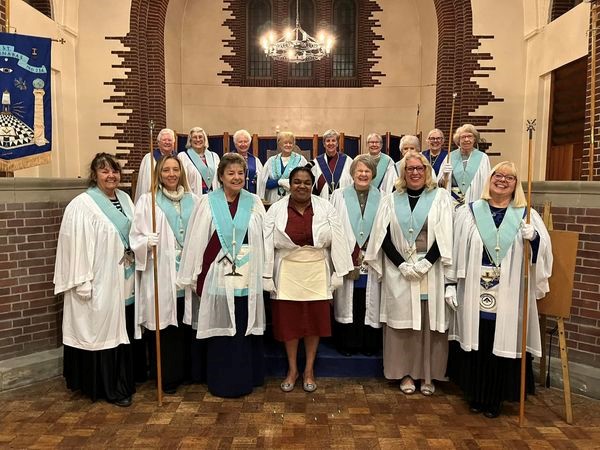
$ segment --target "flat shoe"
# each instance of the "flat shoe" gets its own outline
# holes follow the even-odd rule
[[[283,381],[280,385],[281,390],[284,392],[290,392],[294,390],[295,386],[295,382],[292,383]]]
[[[317,384],[315,383],[304,382],[303,385],[303,390],[310,393],[316,391],[317,387]]]
[[[121,407],[128,407],[132,405],[132,397],[131,396],[115,401],[114,402],[115,405]]]
[[[402,381],[400,385],[400,389],[404,394],[409,395],[414,394],[415,390],[415,386],[413,380],[409,377],[405,377]]]
[[[434,394],[435,390],[435,386],[431,383],[422,383],[421,386],[420,390],[422,394],[426,396],[430,396]]]

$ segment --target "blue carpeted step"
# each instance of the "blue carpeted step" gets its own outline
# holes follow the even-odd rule
[[[322,339],[319,345],[315,367],[315,375],[318,377],[383,377],[383,366],[381,353],[373,356],[367,356],[360,354],[349,356],[345,356],[337,352],[331,341],[327,339]],[[270,339],[265,339],[265,346],[266,370],[268,376],[284,377],[287,372],[287,359],[283,344]],[[300,372],[302,372],[305,362],[304,353],[304,349],[301,343],[298,353],[298,363]]]

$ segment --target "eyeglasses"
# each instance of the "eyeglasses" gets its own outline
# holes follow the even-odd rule
[[[431,141],[441,141],[444,139],[441,137],[429,137],[428,140]]]
[[[505,180],[510,183],[516,181],[517,177],[512,175],[507,175],[499,173],[494,173],[492,177],[494,180],[499,181],[503,181]]]
[[[461,140],[466,139],[470,139],[470,140],[474,139],[474,135],[472,134],[463,134],[459,136],[460,141]]]
[[[407,166],[406,169],[407,172],[411,173],[415,172],[420,173],[424,172],[425,168],[424,166]]]

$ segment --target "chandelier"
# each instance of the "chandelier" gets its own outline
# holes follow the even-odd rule
[[[332,36],[322,31],[318,34],[317,39],[313,38],[304,30],[300,27],[299,12],[299,0],[296,0],[296,17],[295,28],[286,30],[281,38],[278,39],[273,31],[269,31],[266,35],[261,38],[260,43],[267,56],[275,60],[286,61],[290,63],[301,63],[320,60],[325,56],[329,56],[333,46],[334,40]]]

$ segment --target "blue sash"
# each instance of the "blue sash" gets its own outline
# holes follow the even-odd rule
[[[525,208],[517,208],[511,205],[507,209],[504,217],[498,229],[494,222],[488,202],[480,199],[470,204],[471,208],[479,234],[490,258],[496,266],[500,266],[502,260],[513,243],[516,235],[520,228]]]
[[[407,192],[400,193],[394,192],[394,207],[395,213],[404,237],[408,242],[411,248],[413,246],[426,221],[434,199],[437,193],[437,187],[429,191],[425,190],[421,193],[416,205],[411,213],[410,205]]]
[[[254,201],[254,196],[244,190],[240,191],[237,210],[234,218],[232,218],[223,189],[220,188],[208,194],[208,200],[216,230],[219,240],[224,251],[227,254],[234,260],[241,247],[248,228]],[[235,254],[232,244],[235,238],[236,243],[235,248]],[[238,266],[243,265],[238,262]]]
[[[127,200],[127,194],[117,189],[115,192],[125,214],[121,213],[111,202],[109,198],[97,187],[87,188],[86,193],[90,196],[117,230],[125,250],[130,250],[129,237],[129,233],[133,216],[133,213]],[[133,263],[125,268],[125,278],[128,279],[134,272],[135,268]]]
[[[330,170],[326,157],[326,153],[323,153],[316,158],[320,168],[323,176],[329,188],[331,194],[335,188],[339,183],[345,164],[347,156],[342,153],[338,153],[338,159],[335,166],[333,173]]]
[[[255,158],[252,154],[248,153],[247,164],[246,184],[245,185],[246,190],[252,193],[256,193],[256,162]]]
[[[483,155],[484,153],[475,148],[467,161],[466,168],[463,166],[463,162],[459,148],[451,152],[450,157],[453,170],[452,174],[457,186],[464,196],[469,188],[472,181],[480,166]]]
[[[193,164],[199,172],[207,187],[208,192],[212,190],[212,184],[215,171],[215,168],[208,166],[196,152],[192,149],[188,149],[186,152],[187,156],[189,157]],[[208,163],[209,159],[208,156],[205,156]]]
[[[364,216],[361,212],[357,192],[353,186],[349,186],[343,189],[343,195],[348,213],[349,220],[357,242],[361,249],[367,240],[370,234],[381,197],[380,191],[371,184],[369,191],[365,207]]]
[[[191,193],[185,193],[180,201],[180,213],[178,213],[172,201],[165,196],[161,190],[159,190],[156,196],[156,200],[157,204],[166,217],[169,225],[179,245],[183,248],[183,246],[190,217],[194,207],[194,202]]]
[[[292,170],[297,167],[301,160],[301,156],[294,152],[292,152],[289,159],[287,164],[283,170],[283,162],[281,157],[281,153],[276,155],[275,159],[272,164],[272,179],[277,181],[281,178],[285,179],[289,179],[289,175]]]
[[[380,153],[379,161],[378,162],[376,171],[378,175],[372,180],[371,185],[377,187],[378,189],[380,188],[387,170],[388,165],[391,158],[387,155],[383,153]]]
[[[158,162],[162,157],[162,155],[159,149],[154,149],[153,151],[153,155],[156,162]]]

